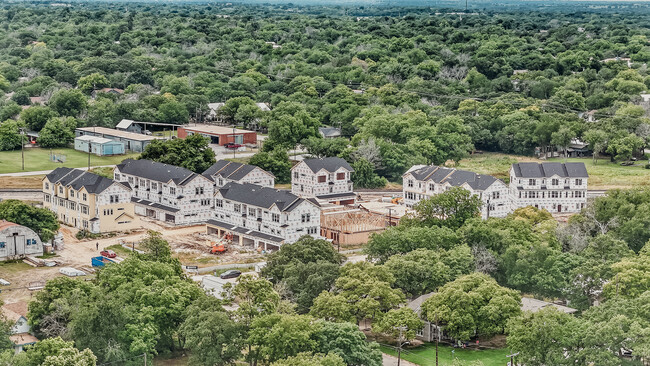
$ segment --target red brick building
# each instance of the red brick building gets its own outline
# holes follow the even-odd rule
[[[209,125],[196,125],[192,126],[178,126],[178,138],[185,139],[188,135],[198,134],[211,138],[211,143],[220,145],[224,145],[228,143],[245,144],[250,144],[257,145],[257,134],[253,131],[239,129],[235,129],[228,127]]]

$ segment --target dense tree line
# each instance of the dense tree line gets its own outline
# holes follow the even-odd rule
[[[111,4],[59,7],[8,4],[0,8],[0,48],[0,88],[8,94],[0,104],[0,121],[11,120],[1,126],[2,150],[20,146],[15,137],[20,126],[42,132],[43,146],[52,147],[69,145],[73,127],[84,125],[113,127],[121,119],[178,123],[206,120],[209,102],[226,102],[219,114],[227,122],[269,133],[269,138],[257,163],[274,167],[281,181],[286,165],[284,152],[302,143],[314,156],[341,156],[352,162],[360,161],[354,181],[368,188],[385,184],[381,177],[396,181],[409,166],[458,160],[474,149],[531,155],[536,149],[565,149],[574,137],[584,139],[593,151],[624,161],[639,153],[650,135],[647,105],[640,102],[640,93],[650,88],[650,77],[644,64],[650,61],[646,12],[626,12],[625,21],[611,16],[609,10],[573,14],[550,12],[528,14],[490,12],[460,17],[456,15],[431,15],[428,10],[412,8],[406,16],[372,16],[359,18],[341,15],[340,11],[315,7],[289,13],[281,6],[247,6],[231,7],[219,5],[157,6]],[[339,127],[348,140],[320,143],[317,127],[324,125]],[[355,9],[361,14],[395,14],[395,8],[379,10]],[[271,111],[261,111],[254,102],[270,103]],[[578,116],[592,110],[593,123]],[[118,88],[120,93],[101,92],[102,88]]]

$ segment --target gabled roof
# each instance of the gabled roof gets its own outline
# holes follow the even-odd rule
[[[325,137],[336,137],[341,136],[341,129],[332,127],[319,127],[319,132]]]
[[[265,171],[260,168],[256,166],[223,160],[219,160],[205,171],[202,175],[210,179],[215,176],[219,175],[227,179],[238,181],[243,178],[249,173],[258,168],[273,177],[274,177],[272,173]]]
[[[342,167],[347,170],[353,172],[353,169],[347,161],[341,158],[337,157],[326,157],[328,158],[305,159],[304,163],[315,173],[323,169],[329,172],[333,172],[337,170]]]
[[[83,188],[85,188],[88,193],[97,194],[102,192],[114,183],[118,183],[111,179],[78,169],[73,169],[65,167],[59,167],[45,177],[53,184],[61,184],[67,187],[70,187],[77,191]]]
[[[545,163],[525,162],[523,163],[516,163],[512,165],[512,168],[516,177],[527,178],[548,178],[556,175],[562,178],[588,178],[588,174],[584,163],[561,163],[549,162]]]
[[[280,211],[290,212],[301,203],[308,200],[299,197],[287,191],[270,188],[248,183],[241,184],[233,182],[229,182],[217,191],[226,199],[250,205],[270,209],[273,205],[277,206]],[[308,202],[314,204],[312,200]]]
[[[410,174],[419,181],[433,181],[438,184],[448,183],[452,186],[461,186],[464,184],[468,184],[473,190],[485,190],[499,179],[489,175],[483,175],[468,171],[460,170],[453,168],[449,168],[433,165],[429,166],[425,166],[410,170],[404,174]]]
[[[195,177],[199,175],[185,168],[167,164],[146,160],[139,160],[127,159],[116,166],[122,173],[160,182],[167,182],[172,181],[177,185],[184,185],[189,182]]]
[[[537,312],[544,308],[549,307],[553,307],[560,311],[565,313],[570,314],[577,312],[577,310],[573,308],[544,301],[532,298],[522,297],[521,302],[522,303],[521,308],[522,311],[526,311]]]

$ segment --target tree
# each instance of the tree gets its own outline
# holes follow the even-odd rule
[[[208,296],[202,296],[186,309],[185,319],[179,330],[179,332],[185,340],[185,347],[190,350],[190,362],[194,365],[200,365],[211,366],[217,364],[228,364],[240,358],[243,346],[244,336],[241,326],[234,322],[223,309],[219,300]]]
[[[57,116],[57,113],[52,110],[48,107],[36,105],[22,111],[20,115],[20,119],[25,123],[30,130],[36,131],[40,131],[45,125],[47,121]]]
[[[62,89],[53,94],[49,101],[49,107],[60,115],[62,116],[77,117],[82,112],[86,110],[88,103],[85,95],[79,89]]]
[[[342,358],[338,355],[334,354],[328,354],[324,356],[319,354],[312,355],[308,352],[304,352],[297,355],[285,358],[272,363],[271,366],[345,366],[346,364]]]
[[[386,186],[387,182],[386,178],[378,176],[373,165],[365,159],[362,158],[357,160],[352,163],[353,172],[351,178],[355,186],[359,188],[382,188]]]
[[[364,251],[368,256],[369,260],[377,261],[383,263],[396,254],[401,254],[410,252],[417,249],[427,249],[432,250],[449,249],[460,244],[462,239],[458,233],[447,227],[411,227],[404,225],[400,225],[396,227],[392,227],[381,233],[371,235],[370,239]]]
[[[77,82],[77,87],[85,93],[89,93],[95,90],[103,88],[109,86],[110,84],[109,80],[103,75],[99,73],[93,73],[86,76],[81,77]]]
[[[560,89],[550,98],[550,102],[552,103],[554,107],[561,108],[569,108],[578,111],[585,111],[585,100],[581,93],[576,92],[571,90],[564,89]]]
[[[452,282],[448,283],[426,300],[422,306],[423,313],[430,322],[438,322],[445,326],[446,333],[457,339],[466,341],[476,336],[490,336],[504,333],[507,321],[511,318],[520,314],[520,297],[517,291],[499,286],[496,281],[487,275],[478,273],[474,273],[459,278]]]
[[[347,139],[339,137],[335,138],[329,138],[329,139],[312,136],[303,140],[299,143],[305,147],[310,155],[320,158],[339,156],[348,146],[349,142]]]
[[[79,366],[92,366],[96,365],[97,358],[88,348],[81,352],[74,347],[74,342],[70,341],[65,341],[59,337],[54,338],[48,338],[40,341],[26,350],[29,364],[35,366],[39,365],[48,366],[66,366],[70,365]]]
[[[287,269],[301,263],[305,264],[310,263],[325,262],[340,265],[343,260],[343,256],[335,251],[331,244],[325,240],[319,240],[308,236],[304,236],[295,242],[281,246],[280,250],[269,255],[266,266],[262,269],[261,276],[265,278],[269,278],[272,282],[276,283],[284,279]]]
[[[564,350],[573,348],[580,343],[581,326],[580,320],[572,315],[560,311],[552,307],[546,307],[537,312],[526,312],[509,320],[507,326],[507,344],[512,352],[519,352],[518,361],[523,364],[532,366],[555,365],[567,364],[565,358]]]
[[[332,322],[355,322],[356,320],[354,313],[355,310],[352,304],[348,303],[347,299],[341,294],[337,294],[327,291],[322,291],[313,301],[313,303],[310,309],[310,315],[322,319]]]
[[[14,93],[14,95],[12,95],[11,99],[19,105],[23,106],[27,106],[31,104],[31,99],[30,101],[29,94],[24,90],[19,90]]]
[[[139,159],[145,159],[159,162],[183,167],[197,173],[203,172],[215,163],[215,154],[209,145],[210,139],[197,134],[183,139],[176,139],[164,141],[160,140],[155,140],[146,146]]]
[[[303,315],[272,314],[262,316],[253,320],[249,334],[248,341],[253,347],[249,357],[256,361],[260,361],[266,364],[274,362],[284,358],[295,356],[300,353],[307,352],[311,353],[316,349],[317,343],[313,336],[318,330],[320,323],[314,322],[314,319],[309,316]]]
[[[417,249],[411,252],[404,254],[398,254],[391,257],[385,263],[395,278],[395,287],[399,288],[412,297],[416,297],[423,294],[434,291],[439,287],[450,281],[462,275],[468,274],[473,270],[474,264],[474,259],[468,246],[462,245],[453,248],[447,251],[441,248],[437,251],[426,249]]]
[[[33,230],[38,234],[42,241],[48,241],[52,239],[60,227],[55,214],[50,210],[43,208],[39,208],[29,205],[18,200],[9,199],[0,202],[0,219],[9,221],[21,225],[25,226]]]
[[[460,228],[466,220],[478,216],[483,203],[479,197],[470,193],[469,191],[461,187],[454,187],[444,192],[418,202],[414,207],[415,213],[413,217],[408,219],[407,224],[415,224],[427,226],[446,226],[453,229]]]
[[[595,165],[597,163],[598,155],[604,150],[607,143],[607,135],[604,131],[600,130],[589,130],[584,133],[583,138],[589,145],[593,153],[593,160]]]
[[[189,113],[186,107],[183,103],[173,100],[168,100],[158,106],[158,110],[156,114],[156,119],[158,122],[178,124],[184,124],[188,122],[189,118]]]
[[[224,286],[225,291],[230,292],[228,297],[236,298],[238,302],[239,307],[234,313],[246,327],[250,327],[255,318],[275,313],[279,305],[280,299],[279,295],[274,291],[272,283],[264,279],[256,279],[248,275],[244,275],[239,277],[235,286],[231,288]]]
[[[0,124],[0,151],[5,151],[14,150],[21,147],[21,141],[24,142],[26,138],[20,134],[21,123],[16,121],[8,120]]]
[[[417,313],[409,307],[404,307],[397,309],[393,309],[382,315],[373,327],[373,332],[383,333],[388,335],[397,341],[397,347],[401,350],[403,343],[409,341],[415,338],[416,332],[421,330],[424,324]]]
[[[612,140],[608,145],[607,150],[608,154],[615,155],[615,159],[620,160],[630,160],[634,154],[640,150],[644,145],[644,141],[640,138],[633,134],[630,134],[624,137]]]
[[[162,234],[152,230],[147,231],[147,237],[140,241],[139,246],[144,249],[144,258],[160,262],[178,264],[178,261],[172,258],[170,245],[166,240],[162,239]]]
[[[47,148],[66,147],[73,143],[75,135],[74,133],[77,123],[76,119],[71,117],[53,117],[47,122],[40,132],[38,140],[39,146]]]
[[[388,311],[404,301],[404,295],[400,290],[391,288],[395,278],[384,266],[377,266],[367,262],[345,264],[342,268],[340,277],[335,282],[332,292],[334,296],[323,291],[314,301],[313,313],[325,319],[339,319],[349,311],[358,322],[365,319],[378,317],[382,313]],[[324,308],[324,304],[333,305],[330,309]],[[323,301],[320,297],[323,297],[329,301]],[[342,305],[342,301],[347,305]]]
[[[565,160],[568,156],[568,148],[571,143],[572,139],[575,137],[575,133],[571,129],[566,127],[561,127],[557,132],[553,132],[551,136],[551,143],[557,146],[563,147],[564,154]]]
[[[282,102],[272,110],[268,124],[269,139],[264,143],[264,150],[269,151],[274,150],[277,146],[281,146],[285,149],[293,149],[297,143],[311,136],[319,136],[318,128],[320,124],[317,119],[313,118],[303,105],[295,102]]]
[[[645,292],[650,291],[650,241],[640,251],[637,256],[624,258],[622,260],[611,265],[611,268],[613,272],[612,277],[609,282],[605,284],[603,293],[608,298],[612,298],[620,296],[626,298],[634,298],[638,297]]]
[[[268,171],[274,174],[278,183],[282,184],[291,182],[291,169],[292,165],[289,159],[287,151],[280,148],[277,148],[270,152],[263,151],[257,153],[250,158],[249,164],[257,166],[264,170]]]
[[[324,354],[335,354],[341,357],[346,365],[365,366],[378,366],[382,364],[382,356],[377,343],[373,342],[368,342],[364,333],[356,325],[347,322],[339,323],[334,323],[323,320],[313,336],[317,343],[316,352]]]

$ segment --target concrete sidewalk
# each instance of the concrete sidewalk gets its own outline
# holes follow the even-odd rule
[[[43,171],[30,171],[22,172],[6,173],[0,174],[0,177],[9,176],[17,177],[22,176],[43,175],[45,175],[50,173],[54,170],[45,170]],[[115,167],[115,165],[102,165],[100,166],[91,166],[91,168]],[[86,167],[77,167],[79,168],[74,168],[77,169],[84,170],[88,170],[88,168]]]

